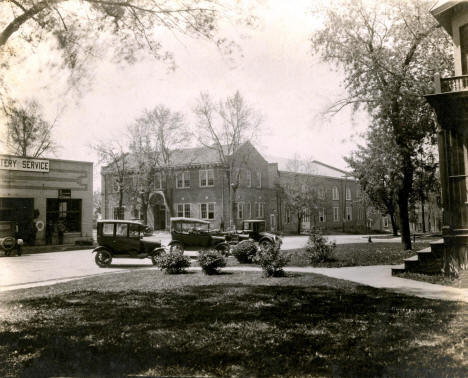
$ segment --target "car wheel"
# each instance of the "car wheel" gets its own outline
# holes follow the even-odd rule
[[[110,265],[112,260],[112,256],[110,252],[106,250],[100,250],[96,252],[95,260],[96,264],[101,268],[106,267]]]
[[[222,244],[224,245],[216,246],[215,248],[217,252],[224,256],[228,256],[230,254],[230,250],[229,245],[228,245]]]
[[[265,252],[269,250],[273,247],[273,243],[271,241],[264,239],[266,240],[262,240],[259,244],[260,248]]]
[[[16,242],[14,238],[9,236],[7,237],[5,237],[1,242],[1,246],[5,251],[6,252],[11,252],[11,251],[15,246]]]
[[[157,258],[161,256],[165,251],[164,248],[159,248],[154,250],[152,255],[151,256],[151,260],[153,265],[157,265]]]
[[[173,253],[182,255],[184,252],[184,248],[182,244],[180,243],[172,243],[170,247],[170,252]]]

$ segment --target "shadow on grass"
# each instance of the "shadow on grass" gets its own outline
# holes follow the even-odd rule
[[[323,286],[272,286],[223,284],[207,286],[195,286],[162,292],[125,291],[119,292],[80,291],[48,297],[9,302],[19,313],[0,325],[0,376],[122,376],[132,374],[155,375],[216,375],[259,376],[283,375],[370,376],[464,376],[467,368],[455,353],[462,353],[463,330],[452,326],[463,320],[459,304],[403,296],[365,287],[349,290]],[[435,343],[434,336],[447,337]]]

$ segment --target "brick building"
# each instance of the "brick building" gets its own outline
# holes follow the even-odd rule
[[[366,226],[366,213],[361,204],[358,185],[346,172],[316,161],[312,163],[313,169],[306,174],[280,170],[278,165],[284,162],[268,162],[249,141],[237,148],[235,159],[236,163],[230,177],[215,148],[201,147],[173,151],[171,167],[163,172],[157,172],[147,214],[148,224],[156,229],[168,229],[170,216],[193,217],[212,221],[212,228],[227,228],[233,225],[240,227],[243,219],[264,219],[268,230],[293,233],[298,231],[297,214],[289,208],[283,188],[291,182],[293,177],[312,187],[316,192],[319,200],[303,209],[304,213],[301,232],[315,226],[330,230],[364,230]],[[103,217],[108,218],[143,218],[138,201],[132,200],[128,193],[124,193],[123,208],[118,208],[118,191],[115,184],[112,166],[102,168]],[[131,156],[128,164],[132,166]],[[232,220],[230,207],[232,205]]]
[[[311,226],[327,230],[352,231],[365,231],[367,222],[366,217],[366,210],[361,200],[359,184],[346,172],[314,160],[309,166],[309,173],[285,171],[281,170],[278,172],[281,191],[280,200],[281,225],[280,229],[287,233],[310,230]],[[311,200],[298,207],[293,204],[289,197],[291,192],[309,192]]]
[[[232,224],[240,226],[242,219],[265,219],[269,228],[276,228],[277,210],[275,173],[277,172],[277,165],[268,163],[249,141],[238,148],[232,174],[231,185],[229,185],[229,175],[226,168],[221,162],[218,152],[214,149],[206,147],[192,148],[174,151],[172,155],[172,166],[163,172],[158,172],[148,210],[148,224],[156,229],[168,229],[170,216],[194,217],[211,221],[213,228],[227,228]],[[131,204],[129,193],[124,194],[123,209],[118,208],[118,191],[115,184],[112,166],[102,168],[103,217],[108,218],[141,218],[139,205],[134,200]],[[233,218],[230,210],[231,202],[233,207]],[[233,201],[229,201],[232,195]]]

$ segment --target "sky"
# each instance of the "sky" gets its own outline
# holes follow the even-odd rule
[[[14,70],[14,95],[18,98],[37,97],[50,121],[56,118],[55,137],[60,146],[55,157],[60,158],[95,162],[95,187],[99,187],[99,168],[96,155],[90,148],[91,144],[111,138],[118,139],[123,138],[128,125],[145,110],[162,103],[173,110],[183,112],[190,127],[194,126],[192,111],[200,92],[208,92],[213,99],[222,99],[234,94],[237,89],[252,108],[261,114],[263,121],[260,136],[255,144],[261,153],[288,158],[297,154],[306,159],[315,159],[342,169],[347,168],[343,158],[356,148],[357,134],[366,130],[368,120],[363,114],[353,115],[349,108],[330,118],[323,117],[323,111],[335,101],[346,96],[342,86],[343,74],[332,65],[323,63],[313,54],[309,40],[320,20],[311,13],[311,6],[317,6],[317,1],[304,1],[260,0],[256,11],[258,27],[246,29],[228,21],[221,24],[220,33],[235,41],[239,46],[231,56],[222,55],[213,42],[165,33],[162,37],[163,46],[174,54],[177,68],[171,72],[163,62],[146,59],[131,66],[116,65],[105,60],[97,61],[91,71],[92,79],[79,96],[66,92],[60,72],[44,69],[52,58],[39,50]]]

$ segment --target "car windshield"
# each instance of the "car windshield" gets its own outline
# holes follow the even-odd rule
[[[129,237],[135,238],[139,238],[140,236],[140,226],[136,224],[129,224]]]
[[[253,229],[253,224],[250,222],[244,222],[244,225],[243,230],[246,231],[252,231]]]

